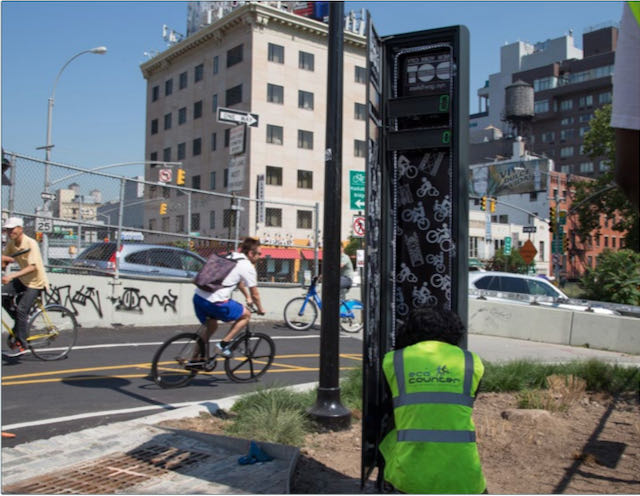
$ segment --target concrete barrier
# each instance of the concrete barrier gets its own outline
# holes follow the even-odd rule
[[[118,282],[108,277],[50,273],[51,290],[50,299],[68,306],[76,312],[79,323],[84,327],[141,326],[184,326],[197,324],[192,305],[194,286],[188,282],[161,282],[122,278]],[[539,306],[481,300],[469,298],[469,331],[473,333],[576,346],[583,346],[627,353],[640,354],[640,319],[630,317],[601,315],[588,312],[576,312]],[[304,294],[305,290],[301,287],[260,286],[260,291],[267,314],[253,318],[283,322],[283,308],[291,298]],[[348,297],[360,299],[361,288],[351,288]],[[236,292],[238,298],[242,301],[242,296]]]

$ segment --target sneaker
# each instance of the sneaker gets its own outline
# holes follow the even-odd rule
[[[229,346],[221,347],[219,343],[217,343],[216,346],[216,352],[226,358],[230,358],[233,355],[231,350]]]
[[[8,353],[3,353],[5,357],[13,358],[21,356],[27,353],[27,349],[21,344],[16,342],[15,347],[12,347],[12,351]]]

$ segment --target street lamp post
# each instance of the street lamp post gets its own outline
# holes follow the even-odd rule
[[[58,73],[54,83],[51,95],[48,101],[47,126],[45,152],[45,168],[44,189],[45,193],[49,192],[50,183],[49,172],[51,149],[55,146],[51,143],[52,117],[56,88],[61,75],[65,68],[74,60],[78,57],[87,53],[100,54],[104,54],[108,51],[104,45],[87,50],[81,51],[69,59],[62,67]],[[44,263],[48,264],[48,238],[47,233],[43,233],[43,253]],[[45,199],[43,206],[44,216],[50,211],[50,199]]]

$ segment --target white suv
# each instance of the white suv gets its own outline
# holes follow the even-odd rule
[[[556,308],[578,311],[592,311],[600,314],[619,315],[618,312],[577,300],[572,301],[566,294],[543,278],[504,272],[471,272],[469,276],[469,295],[473,297],[483,297],[489,299],[510,300],[517,303],[535,303]]]

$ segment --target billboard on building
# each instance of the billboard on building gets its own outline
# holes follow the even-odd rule
[[[481,196],[485,195],[494,196],[528,193],[547,190],[546,184],[553,162],[545,157],[540,159],[507,161],[498,163],[474,165],[469,168],[469,195],[474,196]]]

